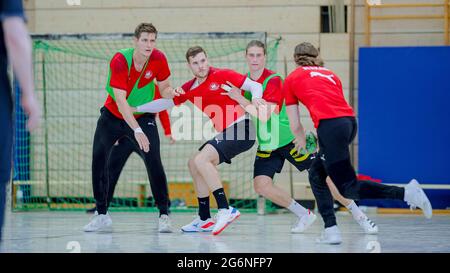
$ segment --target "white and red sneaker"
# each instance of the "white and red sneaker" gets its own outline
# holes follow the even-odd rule
[[[182,227],[181,230],[184,232],[208,232],[212,231],[215,224],[213,220],[210,218],[209,218],[206,220],[201,220],[200,217],[196,217],[192,222]]]
[[[291,229],[291,233],[302,233],[312,225],[317,218],[317,216],[308,209],[308,213],[299,218],[298,221],[295,226]]]
[[[216,219],[216,223],[213,230],[213,235],[217,235],[221,233],[225,228],[240,216],[240,212],[235,208],[234,208],[230,206],[229,207],[228,209],[219,209],[219,210],[215,217]]]

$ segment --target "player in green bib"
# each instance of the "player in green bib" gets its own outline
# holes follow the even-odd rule
[[[154,114],[144,113],[133,113],[131,107],[155,100],[155,81],[157,82],[162,96],[172,97],[178,94],[170,85],[169,78],[170,72],[166,57],[163,52],[159,51],[156,47],[157,30],[151,23],[141,23],[136,27],[133,39],[134,47],[130,48],[120,49],[112,58],[109,65],[109,73],[106,86],[107,98],[98,120],[93,142],[92,177],[93,192],[96,203],[96,213],[89,223],[82,229],[86,232],[102,231],[111,229],[112,221],[108,211],[108,193],[112,185],[108,170],[108,163],[113,146],[117,141],[125,138],[132,142],[143,159],[146,167],[153,196],[160,213],[158,228],[159,232],[172,232],[169,216],[169,207],[170,203],[166,175],[162,163],[160,153],[160,142]]]
[[[315,221],[316,215],[296,202],[288,193],[273,183],[274,173],[280,173],[286,159],[300,171],[308,170],[313,160],[316,156],[317,142],[316,137],[311,133],[307,134],[306,150],[297,152],[295,148],[295,137],[291,131],[282,92],[282,79],[280,75],[265,68],[266,49],[263,43],[255,40],[248,44],[246,50],[246,60],[250,71],[247,76],[263,85],[263,99],[269,104],[266,113],[251,116],[257,129],[258,149],[254,164],[254,189],[258,194],[287,209],[294,213],[298,218],[296,225],[291,229],[291,233],[302,233]],[[334,198],[350,209],[356,220],[363,219],[358,222],[367,233],[375,233],[379,230],[376,225],[365,216],[352,200],[346,199],[339,193],[330,179],[328,182]],[[241,105],[246,106],[251,96],[247,91],[243,97],[237,89],[229,92],[230,97],[238,101]]]

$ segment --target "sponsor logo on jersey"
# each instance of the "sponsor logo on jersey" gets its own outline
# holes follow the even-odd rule
[[[150,79],[152,75],[153,75],[151,70],[149,70],[145,73],[145,77],[144,75],[145,79]]]

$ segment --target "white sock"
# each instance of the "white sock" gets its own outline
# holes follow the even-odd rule
[[[292,200],[292,201],[288,208],[289,210],[299,217],[299,218],[308,213],[308,209],[305,208],[298,203],[294,200]]]
[[[351,213],[354,219],[357,220],[362,219],[360,218],[366,217],[366,216],[356,204],[353,200],[352,200],[350,204],[347,206],[346,207]]]

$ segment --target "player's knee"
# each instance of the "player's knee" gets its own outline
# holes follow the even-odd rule
[[[340,194],[346,198],[357,199],[357,193],[359,190],[359,183],[357,183],[356,174],[351,164],[348,160],[346,161],[341,161],[330,165],[328,168],[330,176]]]
[[[264,196],[266,196],[268,191],[270,191],[271,185],[265,181],[257,180],[255,180],[254,185],[254,189],[257,194]]]
[[[360,185],[356,180],[352,180],[342,185],[339,185],[338,190],[340,193],[344,198],[353,199],[359,199],[359,195]]]
[[[195,156],[193,160],[194,164],[192,165],[194,165],[196,169],[202,169],[202,165],[203,167],[207,161],[207,159],[201,154],[199,154]]]
[[[107,157],[105,157],[103,153],[95,153],[95,152],[93,153],[92,168],[98,170],[105,167],[105,161],[107,161]]]
[[[195,171],[196,169],[195,157],[191,157],[188,161],[188,167],[191,171]]]
[[[312,168],[309,170],[308,177],[311,184],[320,184],[325,181],[324,180],[321,174],[317,169],[313,168]]]
[[[209,154],[201,152],[195,156],[194,161],[195,164],[197,168],[202,168],[204,167],[206,163],[210,163],[214,164],[214,161]]]

